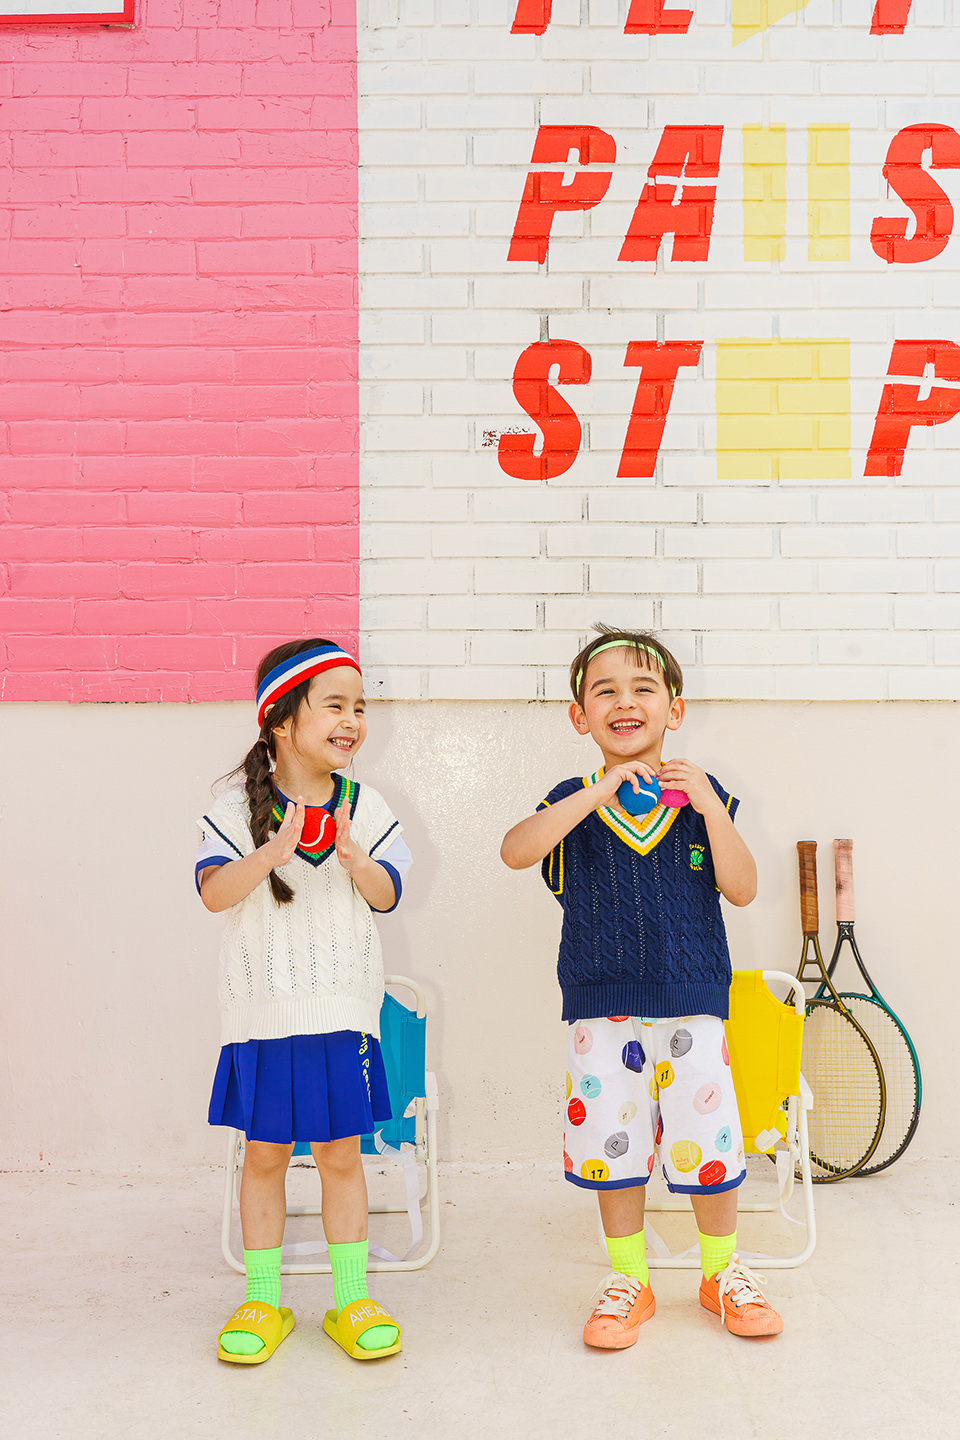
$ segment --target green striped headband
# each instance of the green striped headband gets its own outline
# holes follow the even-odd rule
[[[613,639],[599,646],[591,652],[586,661],[587,666],[597,656],[611,648],[626,647],[641,650],[657,660],[660,670],[664,671],[664,662],[662,654],[654,647],[643,642],[623,639]],[[581,666],[577,673],[576,680],[576,688],[579,693],[586,666]],[[676,699],[676,690],[671,686],[671,697]]]

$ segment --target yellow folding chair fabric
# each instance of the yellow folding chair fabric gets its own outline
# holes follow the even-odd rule
[[[746,1152],[766,1153],[786,1131],[787,1118],[782,1106],[787,1097],[799,1093],[803,1019],[792,1006],[779,1001],[764,980],[762,971],[734,971],[730,994],[729,1018],[724,1025]]]

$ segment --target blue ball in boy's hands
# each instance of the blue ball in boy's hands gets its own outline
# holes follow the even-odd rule
[[[638,774],[636,778],[639,786],[639,794],[635,791],[631,782],[627,779],[618,789],[617,795],[619,803],[623,810],[632,815],[645,815],[660,803],[661,793],[658,781],[654,778],[648,781]]]

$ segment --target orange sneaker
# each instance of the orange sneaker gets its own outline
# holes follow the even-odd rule
[[[710,1278],[703,1278],[700,1288],[700,1302],[703,1307],[718,1315],[731,1333],[750,1338],[779,1334],[783,1328],[783,1320],[765,1298],[759,1286],[766,1283],[766,1277],[755,1275],[740,1261],[738,1254],[734,1252],[726,1269]]]
[[[651,1290],[634,1277],[613,1272],[603,1284],[603,1296],[592,1312],[584,1328],[583,1337],[585,1343],[594,1348],[617,1350],[630,1347],[636,1342],[640,1325],[653,1316],[655,1309],[655,1301]]]

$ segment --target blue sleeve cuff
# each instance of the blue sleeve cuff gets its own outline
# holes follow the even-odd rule
[[[195,883],[198,895],[201,893],[200,878],[202,871],[209,867],[218,866],[230,863],[236,857],[215,855],[213,856],[207,856],[202,859],[197,861],[195,867]]]
[[[375,862],[385,870],[390,877],[394,886],[395,898],[391,906],[379,910],[375,907],[371,906],[377,913],[390,913],[398,907],[402,893],[402,883],[401,878],[396,868],[388,862],[380,860]]]

